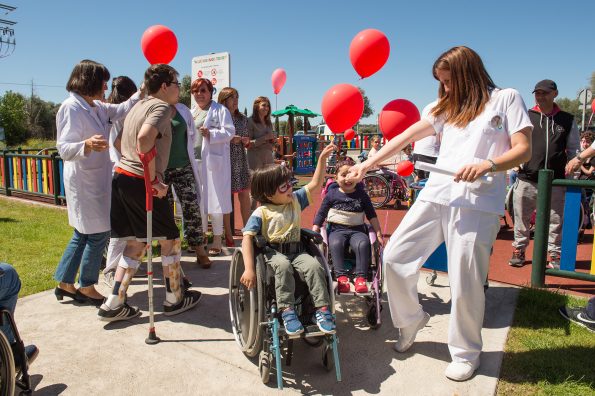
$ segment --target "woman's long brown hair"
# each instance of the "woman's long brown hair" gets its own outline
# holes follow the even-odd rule
[[[447,70],[451,72],[449,93],[444,90],[444,85],[440,82],[438,95],[439,99],[437,104],[430,113],[435,116],[443,116],[446,122],[460,128],[464,127],[481,114],[490,98],[490,93],[496,86],[486,70],[480,57],[474,50],[464,46],[457,46],[441,54],[435,62],[432,69],[434,79],[439,80],[436,73],[437,70]]]

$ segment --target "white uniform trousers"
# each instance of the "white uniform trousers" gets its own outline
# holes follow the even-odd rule
[[[448,274],[451,292],[451,313],[449,325],[448,343],[453,362],[477,362],[482,348],[481,330],[483,323],[485,305],[484,286],[487,276],[491,248],[496,238],[500,225],[498,215],[466,208],[452,207],[418,200],[407,213],[385,248],[383,257],[390,310],[394,326],[399,328],[406,327],[422,318],[423,312],[418,298],[417,287],[420,268],[434,251],[442,242],[446,243],[448,259]]]

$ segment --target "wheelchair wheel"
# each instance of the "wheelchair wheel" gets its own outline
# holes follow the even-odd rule
[[[383,206],[389,202],[391,197],[391,189],[388,181],[384,177],[374,174],[367,174],[363,179],[364,186],[366,191],[370,197],[372,204],[374,208],[379,208]]]
[[[322,351],[322,364],[327,371],[331,371],[334,367],[334,362],[333,353],[331,345],[327,342],[323,348]]]
[[[0,332],[0,395],[13,395],[15,388],[15,367],[14,358],[10,344],[4,333]]]
[[[251,358],[256,356],[262,348],[263,336],[262,328],[259,324],[264,321],[264,286],[261,267],[260,272],[258,267],[264,265],[262,255],[256,255],[257,277],[257,286],[249,291],[240,281],[241,277],[244,271],[244,264],[241,250],[236,250],[233,256],[230,270],[229,287],[229,303],[230,315],[234,336],[238,344],[246,356]]]
[[[260,351],[259,358],[259,371],[261,378],[263,384],[267,384],[270,379],[271,356],[270,352],[266,352],[264,351]]]

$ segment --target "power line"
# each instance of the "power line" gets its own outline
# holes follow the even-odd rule
[[[0,85],[11,85],[26,86],[30,86],[33,84],[29,83],[20,83],[4,82],[0,82]],[[34,83],[35,86],[40,87],[47,87],[64,88],[64,85],[50,85]]]

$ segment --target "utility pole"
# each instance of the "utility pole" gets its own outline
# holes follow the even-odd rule
[[[16,22],[10,20],[0,19],[0,58],[6,57],[10,55],[15,51],[16,41],[14,37],[14,31],[12,27]],[[16,7],[4,4],[0,4],[0,12],[4,11],[4,14],[14,11]]]

